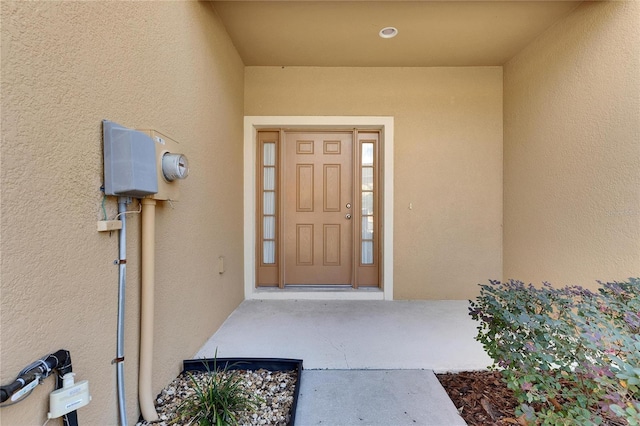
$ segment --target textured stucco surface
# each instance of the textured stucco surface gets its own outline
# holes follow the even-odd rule
[[[502,67],[438,68],[345,68],[247,67],[245,71],[245,115],[386,115],[395,117],[394,246],[394,299],[462,299],[473,297],[477,291],[477,283],[502,276]]]
[[[182,184],[180,202],[157,206],[154,389],[155,394],[179,372],[182,359],[191,357],[242,299],[242,170],[242,154],[243,64],[213,10],[208,2],[1,2],[2,21],[1,274],[1,383],[10,382],[25,365],[60,348],[70,349],[77,380],[89,380],[93,401],[79,412],[80,424],[95,425],[117,424],[114,359],[115,355],[118,274],[113,262],[118,256],[117,234],[96,233],[96,221],[102,218],[100,187],[103,179],[101,120],[106,118],[132,128],[154,128],[178,140],[190,160],[191,174]],[[128,416],[130,423],[138,419],[137,378],[139,319],[140,217],[128,215],[128,280],[127,285],[125,363]],[[2,425],[44,424],[54,378],[49,379],[24,402],[1,410]],[[111,219],[116,213],[116,199],[107,199],[106,210]],[[226,273],[218,275],[217,258],[224,255]]]
[[[623,279],[640,273],[640,4],[636,2],[586,2],[505,65],[503,99],[503,68],[313,68],[245,67],[208,2],[1,2],[1,70],[2,144],[0,148],[0,382],[7,384],[24,365],[61,347],[70,350],[78,380],[89,379],[93,401],[79,412],[81,424],[117,424],[114,359],[115,355],[117,296],[117,235],[96,233],[96,221],[101,218],[102,151],[101,120],[107,118],[133,128],[155,128],[180,142],[191,161],[191,175],[182,185],[180,202],[157,207],[156,319],[153,388],[155,393],[178,373],[182,359],[191,357],[242,299],[242,115],[389,115],[395,117],[395,298],[462,299],[475,296],[477,283],[502,276],[534,281],[588,284],[597,279]],[[131,214],[129,221],[126,341],[127,406],[130,423],[138,417],[137,379],[139,292],[140,218]],[[24,402],[1,410],[0,423],[10,425],[43,424],[54,379],[49,379]],[[225,275],[217,274],[217,257],[225,256]],[[108,217],[116,215],[115,199],[106,202]]]
[[[539,283],[546,280],[554,284],[578,284],[593,287],[596,280],[618,280],[640,275],[640,2],[585,2],[566,18],[558,23],[504,66],[505,137],[504,142],[504,277]]]

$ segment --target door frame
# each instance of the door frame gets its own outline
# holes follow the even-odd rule
[[[393,171],[394,118],[387,116],[244,116],[244,281],[245,299],[313,299],[354,300],[393,300]],[[352,130],[356,128],[363,128],[380,130],[380,142],[382,146],[380,162],[381,169],[382,191],[381,195],[383,213],[381,250],[382,256],[380,289],[374,291],[361,289],[355,290],[287,290],[255,287],[256,244],[256,158],[257,130],[268,129],[285,128],[325,130]]]

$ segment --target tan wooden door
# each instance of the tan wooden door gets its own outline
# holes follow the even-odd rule
[[[349,132],[340,133],[316,132],[285,133],[284,143],[283,216],[284,244],[284,283],[288,285],[305,284],[334,285],[352,285],[352,245],[353,203],[352,199],[353,177],[353,134]]]

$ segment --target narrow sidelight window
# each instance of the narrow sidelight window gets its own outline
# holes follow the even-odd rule
[[[374,191],[378,189],[374,187],[375,147],[375,143],[368,141],[361,142],[361,259],[360,261],[362,265],[370,265],[374,264],[375,258],[374,242],[375,216],[375,195]]]
[[[262,264],[276,264],[276,142],[263,142],[263,149],[262,162],[263,174],[262,185],[263,199],[262,214],[263,218],[262,237],[262,243],[263,247],[262,254]]]

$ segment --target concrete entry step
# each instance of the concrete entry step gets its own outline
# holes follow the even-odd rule
[[[424,426],[453,426],[466,424],[431,370],[303,370],[295,422],[296,426],[309,426],[313,425],[334,426],[370,425],[391,426],[415,425]]]
[[[437,372],[475,370],[485,369],[492,362],[475,338],[477,325],[468,314],[468,301],[308,301],[294,300],[272,301],[248,300],[241,304],[193,358],[230,357],[258,357],[303,359],[305,369],[429,369]]]

